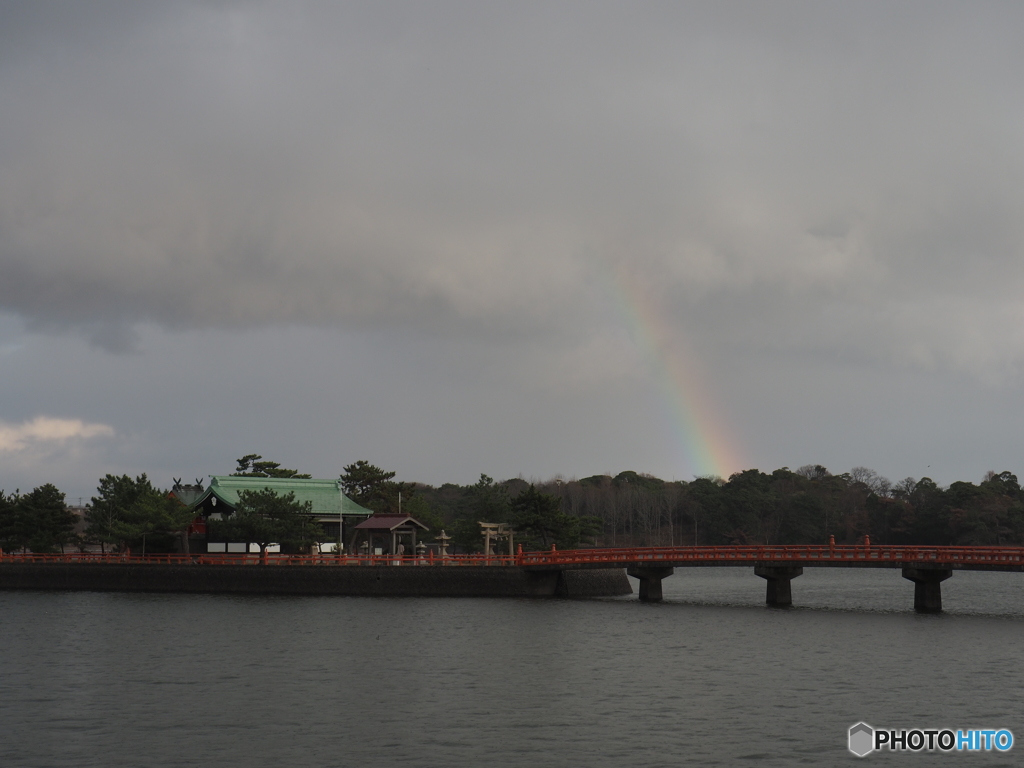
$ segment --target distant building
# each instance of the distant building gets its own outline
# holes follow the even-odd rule
[[[196,479],[195,484],[183,484],[180,478],[174,478],[174,484],[169,494],[186,506],[192,506],[203,494],[205,490],[201,479]]]
[[[334,551],[341,536],[346,547],[352,540],[354,525],[373,515],[372,510],[362,507],[343,494],[340,480],[248,477],[238,476],[211,476],[209,486],[195,497],[193,503],[198,517],[190,530],[190,552],[234,552],[259,551],[257,546],[244,542],[209,542],[207,521],[223,519],[233,513],[239,504],[239,494],[243,491],[261,491],[268,488],[280,495],[293,494],[299,503],[310,502],[311,519],[318,523],[323,531],[321,551]]]

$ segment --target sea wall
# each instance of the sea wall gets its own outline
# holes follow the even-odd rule
[[[116,563],[0,563],[0,590],[47,590],[314,595],[376,596],[501,597],[593,597],[632,594],[632,588],[623,568],[581,571],[528,570],[515,566],[379,566],[169,565]]]
[[[589,570],[563,570],[558,572],[558,582],[555,595],[562,597],[582,598],[587,597],[603,597],[633,594],[633,589],[624,569],[593,569]]]

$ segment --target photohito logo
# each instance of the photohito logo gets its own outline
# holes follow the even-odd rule
[[[1007,751],[1013,747],[1014,735],[1007,729],[979,729],[965,730],[939,729],[902,729],[898,730],[876,729],[862,721],[850,727],[848,734],[848,750],[861,758],[876,750],[907,751],[917,752],[922,751]]]

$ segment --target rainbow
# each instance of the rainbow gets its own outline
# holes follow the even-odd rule
[[[611,276],[610,290],[620,315],[634,341],[647,359],[670,412],[686,468],[695,476],[717,476],[725,478],[745,466],[733,447],[734,443],[706,382],[699,360],[677,328],[672,327],[652,296],[623,271],[619,270]]]

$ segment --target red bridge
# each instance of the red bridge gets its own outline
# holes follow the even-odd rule
[[[767,580],[766,604],[781,607],[792,605],[791,581],[807,567],[900,568],[905,579],[915,582],[915,609],[924,612],[941,612],[941,582],[951,577],[955,570],[1004,571],[1024,571],[1024,547],[880,546],[867,543],[859,545],[824,545],[601,548],[562,551],[520,552],[514,555],[433,555],[400,557],[396,555],[319,555],[239,554],[151,555],[137,556],[122,554],[70,553],[61,555],[0,553],[0,562],[31,562],[165,564],[225,566],[255,565],[382,566],[456,567],[461,566],[510,566],[532,571],[623,568],[640,582],[639,599],[653,603],[662,599],[662,580],[673,574],[676,567],[754,566],[754,574]]]
[[[705,567],[754,565],[754,574],[767,580],[766,604],[783,608],[792,604],[791,580],[802,574],[805,567],[901,568],[903,577],[915,583],[915,610],[922,612],[941,612],[941,582],[951,577],[954,570],[1024,571],[1024,547],[884,546],[872,546],[869,541],[863,545],[845,546],[838,545],[732,546],[574,550],[523,554],[516,558],[518,565],[533,569],[551,568],[555,564],[561,569],[613,567],[621,565],[640,582],[640,600],[653,602],[662,600],[662,579],[673,574],[675,567]]]

